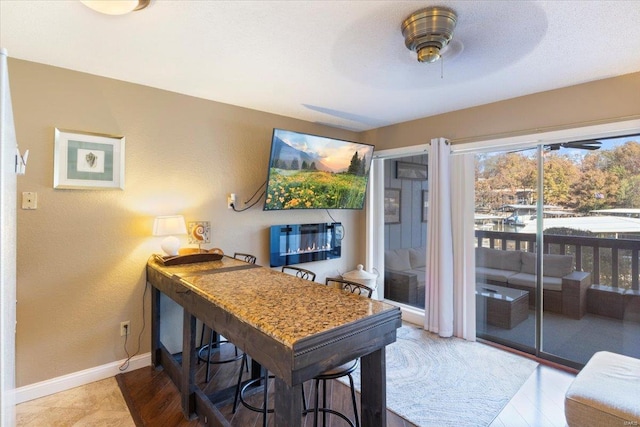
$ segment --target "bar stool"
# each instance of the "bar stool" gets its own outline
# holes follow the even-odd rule
[[[235,252],[233,256],[233,258],[241,260],[251,264],[255,264],[256,262],[256,257],[253,255],[246,253]]]
[[[200,347],[198,351],[198,362],[202,361],[207,363],[206,372],[206,382],[209,382],[210,368],[209,364],[221,364],[234,362],[243,358],[243,354],[238,354],[237,348],[234,349],[235,356],[217,360],[211,360],[212,348],[217,348],[221,351],[220,347],[224,344],[233,344],[226,340],[220,340],[218,335],[212,328],[210,331],[209,344],[204,346],[202,344],[204,339],[205,329],[207,328],[203,323],[200,340]],[[233,258],[241,260],[254,265],[256,261],[256,257],[247,253],[234,252]],[[207,353],[205,358],[203,353]]]
[[[201,334],[201,341],[200,339],[201,346],[198,351],[197,355],[199,364],[200,361],[207,363],[205,378],[206,383],[210,381],[210,364],[221,364],[230,363],[239,360],[243,357],[243,354],[239,354],[237,348],[234,349],[234,356],[228,357],[229,358],[212,359],[212,349],[216,349],[218,354],[222,352],[221,346],[224,344],[233,344],[225,339],[223,340],[219,339],[219,336],[214,330],[210,329],[209,344],[203,346],[202,343],[205,329],[208,327],[203,323]]]
[[[242,376],[245,366],[248,371],[248,360],[245,352],[242,357],[242,361],[239,372],[234,401],[233,410],[232,412],[235,413],[238,406],[238,401],[249,410],[262,413],[263,417],[262,425],[267,427],[267,414],[275,412],[273,408],[268,408],[268,381],[276,377],[269,374],[267,369],[263,367],[260,378],[250,380],[242,387]],[[244,395],[248,388],[254,386],[259,381],[263,381],[263,404],[261,408],[254,406],[245,401]],[[283,266],[281,271],[312,282],[315,280],[316,274],[309,270],[303,268],[288,266]],[[304,387],[302,387],[303,415],[312,412],[307,408]]]
[[[352,427],[360,427],[356,398],[354,382],[351,374],[356,370],[359,365],[359,358],[324,372],[314,378],[315,388],[315,407],[307,412],[314,411],[314,426],[318,426],[318,415],[321,411],[323,415],[323,426],[326,426],[326,414],[333,414],[343,419]],[[346,376],[349,378],[355,423],[343,414],[327,407],[327,398],[326,383],[328,380],[337,379]],[[354,282],[339,278],[326,278],[325,283],[328,286],[336,287],[345,291],[371,298],[373,290],[367,286]],[[320,383],[322,383],[323,393],[323,406],[319,408],[319,393]]]
[[[309,270],[303,268],[291,266],[282,266],[282,272],[293,275],[300,278],[311,281],[315,281],[316,275],[315,273]]]

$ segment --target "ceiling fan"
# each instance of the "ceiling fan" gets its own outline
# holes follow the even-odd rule
[[[445,7],[436,6],[421,9],[413,13],[403,21],[401,28],[405,41],[405,46],[411,51],[416,53],[416,57],[419,62],[433,63],[447,56],[451,57],[458,54],[462,51],[463,47],[462,43],[458,41],[451,43],[453,34],[458,18],[455,11]]]

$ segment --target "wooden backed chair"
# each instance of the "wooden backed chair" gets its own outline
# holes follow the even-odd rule
[[[235,252],[233,256],[233,258],[241,260],[251,264],[255,264],[257,259],[256,256],[249,254],[245,253]]]
[[[359,358],[324,372],[314,378],[315,386],[315,408],[306,410],[309,412],[314,411],[314,426],[318,425],[318,416],[321,411],[323,415],[323,426],[326,426],[326,418],[327,414],[332,414],[341,418],[345,421],[352,427],[360,427],[360,422],[357,407],[355,388],[352,374],[357,368],[359,364]],[[326,381],[340,378],[348,375],[349,380],[354,414],[354,422],[342,413],[327,407],[327,396]],[[326,278],[325,285],[338,288],[348,292],[370,298],[373,293],[373,289],[365,285],[340,278]],[[319,408],[319,390],[321,381],[323,392],[323,406]]]
[[[282,266],[282,272],[293,275],[300,278],[311,281],[315,281],[316,275],[315,273],[309,270],[303,268],[291,266]]]

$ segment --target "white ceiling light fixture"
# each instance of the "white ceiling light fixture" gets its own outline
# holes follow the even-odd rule
[[[442,51],[451,40],[457,21],[457,16],[455,12],[448,8],[438,6],[434,6],[419,10],[413,13],[403,21],[401,29],[405,40],[405,44],[408,49],[417,53],[417,59],[421,62],[433,63],[441,58]]]
[[[136,11],[141,10],[149,6],[152,0],[81,0],[81,3],[90,8],[98,12],[109,15],[121,15]]]

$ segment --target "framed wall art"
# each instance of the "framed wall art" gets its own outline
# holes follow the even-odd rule
[[[386,188],[384,196],[384,220],[385,224],[393,224],[400,223],[400,210],[401,206],[400,203],[401,189],[396,189]]]
[[[54,188],[59,189],[124,189],[125,151],[125,137],[60,129],[56,128],[54,146]]]
[[[427,180],[428,176],[428,170],[426,164],[413,163],[397,161],[396,164],[396,178],[399,179],[426,180]]]
[[[211,229],[209,221],[193,221],[188,223],[188,244],[201,244],[210,243],[210,237]]]

